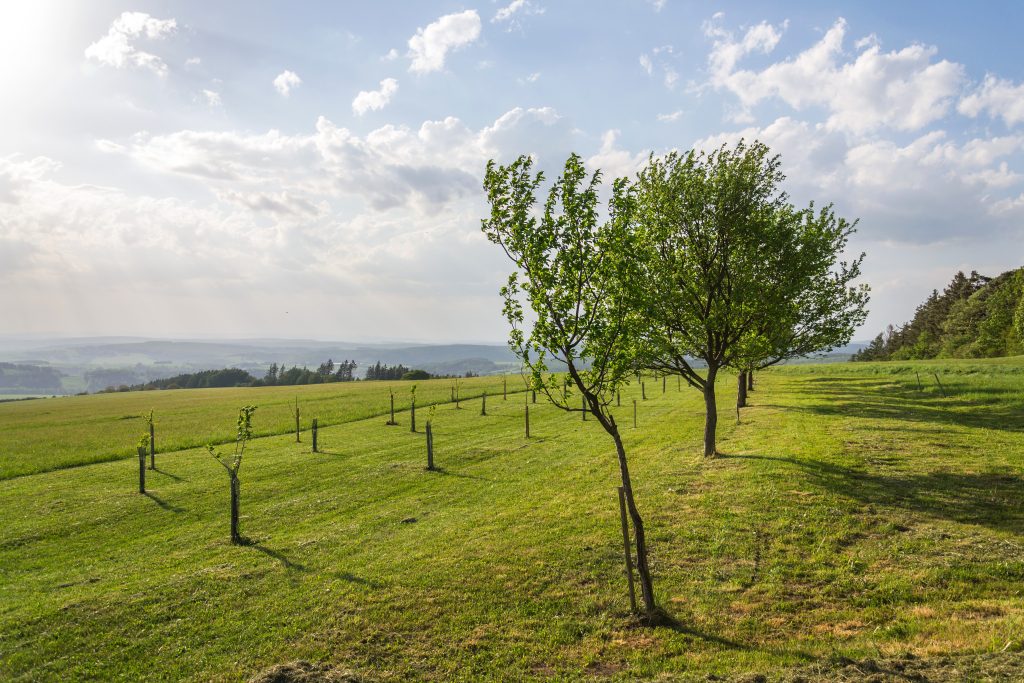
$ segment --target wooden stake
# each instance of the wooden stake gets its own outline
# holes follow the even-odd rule
[[[503,374],[503,401],[508,399],[507,398],[507,379]]]
[[[629,593],[631,611],[636,612],[637,608],[633,575],[633,566],[630,545],[629,529],[627,519],[625,499],[623,487],[618,487],[618,493],[620,512],[620,517],[623,536],[626,571]]]
[[[145,485],[146,458],[147,452],[145,447],[139,446],[137,450],[139,459],[139,494],[146,494]]]
[[[634,428],[638,427],[637,426],[637,403],[636,399],[633,399],[633,416]]]
[[[667,378],[668,377],[663,375],[663,394],[667,393],[666,392]]]
[[[487,395],[485,390],[482,395],[482,404],[480,416],[485,416],[487,415],[486,410],[486,401]]]
[[[314,418],[312,421],[312,453],[318,453],[318,419]]]
[[[395,419],[394,408],[394,395],[392,392],[390,395],[390,420],[385,424],[390,425],[398,425]]]
[[[528,440],[530,437],[530,431],[529,410],[529,406],[528,402],[525,406],[525,435]]]
[[[298,404],[297,397],[295,403],[295,434],[297,443],[301,442],[300,433],[300,410]]]
[[[641,382],[642,394],[642,400],[646,400],[645,386],[645,382]]]
[[[411,403],[411,432],[416,432],[415,409],[415,398],[412,398]]]
[[[585,397],[581,396],[582,414],[582,421],[586,422],[587,410],[586,401]]]
[[[430,421],[428,420],[425,427],[426,431],[427,457],[427,470],[434,471],[433,454],[432,426]]]
[[[923,392],[923,386],[921,380],[920,375],[918,371],[915,371],[919,392]]]
[[[946,397],[947,395],[939,377],[937,373],[932,372],[937,382],[941,392],[942,392],[943,397]]]

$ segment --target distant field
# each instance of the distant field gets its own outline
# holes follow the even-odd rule
[[[426,473],[423,435],[374,419],[349,421],[323,430],[324,454],[315,455],[288,435],[257,439],[242,468],[242,531],[253,543],[236,548],[228,543],[226,475],[200,448],[158,458],[161,471],[150,475],[151,496],[135,493],[136,465],[125,459],[0,480],[0,680],[243,680],[282,661],[307,660],[356,671],[367,680],[561,680],[756,681],[851,681],[889,670],[888,680],[1019,681],[1024,665],[1024,357],[1009,360],[785,367],[761,373],[740,425],[734,423],[734,378],[722,377],[719,459],[700,458],[702,400],[695,390],[662,392],[655,382],[639,405],[640,427],[631,428],[634,387],[625,392],[620,411],[639,505],[647,523],[656,595],[676,623],[655,628],[641,627],[628,616],[615,488],[618,478],[611,442],[595,424],[546,406],[530,407],[534,439],[522,436],[522,398],[488,400],[488,417],[480,416],[480,401],[436,408],[437,473]],[[205,395],[157,408],[169,423],[176,408],[205,421],[231,420],[238,394],[205,391],[216,411],[188,413]],[[106,402],[135,396],[83,397],[74,414],[127,412]],[[282,395],[281,418],[261,407],[255,422],[288,419]],[[65,416],[56,412],[38,430],[57,429]],[[320,400],[346,405],[340,394]]]
[[[296,386],[129,392],[0,403],[0,479],[127,457],[135,452],[135,444],[147,428],[142,417],[152,409],[155,415],[157,452],[171,451],[233,440],[238,407],[247,404],[258,405],[257,433],[261,436],[280,434],[294,430],[293,403],[298,398],[304,429],[315,416],[323,426],[383,415],[388,411],[389,387],[396,393],[396,409],[409,406],[410,390],[415,384],[418,406],[450,400],[451,379],[422,381],[362,382]],[[502,379],[499,375],[459,380],[463,397],[478,396],[484,391],[501,393]],[[509,391],[522,390],[523,380],[518,374],[508,376]]]

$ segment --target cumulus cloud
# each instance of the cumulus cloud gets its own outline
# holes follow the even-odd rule
[[[677,110],[667,114],[657,114],[657,120],[661,122],[675,122],[681,119],[683,114],[683,110]]]
[[[398,81],[393,78],[387,78],[379,82],[380,86],[378,90],[368,91],[360,91],[354,99],[352,103],[352,108],[354,113],[361,116],[367,112],[379,110],[385,107],[390,101],[392,97],[398,90]]]
[[[847,29],[846,20],[838,19],[818,42],[794,57],[773,63],[761,70],[742,69],[738,66],[744,57],[754,52],[771,53],[777,46],[786,27],[762,23],[748,29],[739,37],[722,27],[719,18],[705,24],[705,34],[714,41],[708,60],[709,83],[715,88],[732,92],[746,109],[773,97],[800,111],[816,105],[829,111],[827,125],[831,128],[861,133],[884,127],[907,131],[918,130],[946,115],[966,80],[964,66],[945,60],[933,61],[938,51],[935,47],[916,44],[895,51],[883,52],[876,41],[858,41],[859,52],[851,61],[846,61],[843,45]]]
[[[424,122],[416,129],[388,124],[361,136],[320,116],[312,134],[284,135],[274,129],[262,134],[247,134],[231,131],[181,131],[162,135],[140,134],[122,144],[106,141],[108,152],[125,154],[151,170],[195,178],[217,189],[237,203],[243,198],[285,192],[293,199],[346,198],[364,202],[377,211],[409,206],[434,207],[478,192],[479,176],[488,159],[534,152],[541,159],[557,158],[568,149],[570,134],[567,123],[552,108],[514,108],[483,128],[474,131],[454,117]],[[249,201],[250,209],[259,203]]]
[[[850,141],[845,134],[822,123],[815,124],[783,116],[765,127],[755,126],[698,140],[694,147],[707,150],[742,139],[761,140],[782,156],[789,191],[800,204],[812,199],[835,202],[844,215],[861,218],[860,232],[869,239],[906,244],[933,244],[958,239],[1009,234],[1018,231],[1024,212],[1007,209],[1006,199],[1022,186],[1002,160],[1024,148],[1024,136],[990,139],[972,139],[962,143],[950,140],[944,131],[929,131],[904,144],[880,138]]]
[[[616,128],[605,132],[602,136],[600,150],[586,160],[587,168],[591,170],[601,169],[604,178],[608,180],[621,177],[632,177],[644,166],[649,156],[649,151],[643,150],[634,154],[628,151],[617,147],[617,141],[621,133]]]
[[[286,70],[277,76],[273,81],[274,88],[284,97],[288,97],[292,89],[298,87],[302,82],[301,78],[294,71]]]
[[[962,114],[974,118],[985,112],[992,118],[1001,118],[1008,127],[1024,122],[1024,84],[1015,84],[1008,80],[997,78],[991,75],[987,75],[982,84],[968,95],[962,98],[958,105],[958,111]]]
[[[475,10],[467,10],[463,12],[445,15],[424,28],[418,28],[416,34],[408,40],[408,55],[411,60],[409,70],[418,73],[427,73],[443,69],[448,52],[470,45],[479,38],[481,27],[480,17]]]
[[[166,76],[168,67],[160,57],[137,48],[135,44],[138,39],[160,40],[175,32],[177,24],[175,19],[157,19],[144,12],[123,12],[112,24],[108,30],[107,34],[86,48],[85,57],[101,64],[118,68],[134,67],[148,69],[161,76]]]

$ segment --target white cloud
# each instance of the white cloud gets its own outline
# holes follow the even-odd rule
[[[661,69],[663,83],[667,89],[673,89],[678,80],[679,76],[674,64],[676,56],[673,46],[667,45],[654,48],[649,54],[642,54],[639,58],[640,64],[649,76],[653,76],[656,69]]]
[[[392,61],[396,60],[400,55],[396,48],[392,48],[380,59],[383,61]]]
[[[616,129],[612,129],[605,132],[602,136],[602,142],[600,150],[586,160],[586,167],[591,171],[600,169],[606,181],[621,177],[633,177],[647,162],[650,152],[646,150],[633,154],[616,146],[620,131]]]
[[[201,58],[197,57],[190,57],[185,62],[185,67],[193,67],[201,65]]]
[[[656,12],[660,12],[664,8],[667,3],[667,0],[649,0],[655,11]]]
[[[675,122],[681,119],[683,114],[683,110],[677,110],[667,114],[657,114],[657,120],[661,122]]]
[[[85,51],[85,57],[105,65],[117,68],[135,67],[148,69],[161,76],[166,76],[168,69],[161,57],[138,49],[134,43],[141,38],[152,40],[162,39],[173,33],[177,27],[175,19],[160,20],[142,12],[124,12],[111,25],[106,35],[87,47]]]
[[[478,13],[474,10],[467,10],[460,13],[446,15],[424,28],[418,28],[416,34],[409,39],[408,44],[409,50],[408,55],[412,61],[409,70],[418,73],[426,73],[443,69],[448,52],[469,45],[478,39],[481,29],[481,23]]]
[[[298,87],[302,82],[301,78],[294,72],[286,70],[274,78],[273,84],[276,90],[284,97],[288,97],[292,89]]]
[[[777,98],[797,110],[815,106],[824,107],[829,113],[827,124],[830,128],[862,133],[884,127],[910,131],[917,130],[945,116],[966,80],[964,67],[946,60],[933,61],[937,48],[916,44],[884,54],[876,41],[859,41],[860,51],[852,61],[845,61],[843,50],[846,22],[840,18],[817,43],[792,58],[772,64],[759,71],[738,69],[739,61],[752,52],[770,53],[777,45],[786,26],[774,27],[763,22],[749,29],[738,39],[714,20],[705,24],[705,34],[714,40],[708,61],[711,86],[735,93],[745,110],[769,98]]]
[[[1002,118],[1007,126],[1011,126],[1024,122],[1024,84],[1014,84],[1010,81],[987,75],[982,84],[973,92],[961,99],[958,105],[958,111],[962,114],[974,118],[983,113],[987,113],[992,118]]]
[[[208,89],[203,89],[202,92],[207,104],[212,107],[217,107],[222,105],[222,101],[219,93]]]
[[[973,139],[960,143],[950,140],[944,130],[925,133],[905,144],[886,139],[850,140],[845,134],[821,123],[814,124],[783,117],[766,126],[749,128],[705,138],[694,143],[698,149],[710,149],[742,139],[763,141],[782,157],[783,168],[787,176],[786,188],[800,204],[813,199],[836,203],[841,215],[861,218],[860,232],[868,239],[903,244],[929,244],[1019,232],[1024,212],[1005,200],[1023,188],[1019,177],[1001,160],[1024,149],[1024,136],[989,139]]]
[[[524,85],[534,83],[538,81],[541,76],[541,72],[534,72],[525,77],[521,77],[517,79],[517,80],[520,85]]]
[[[545,9],[536,5],[528,0],[513,0],[509,5],[499,8],[495,15],[491,20],[491,23],[500,23],[510,21],[510,29],[518,24],[517,17],[533,15],[544,15]]]
[[[352,108],[355,114],[361,116],[371,110],[375,111],[384,108],[390,101],[392,97],[398,90],[398,81],[393,78],[386,78],[380,82],[380,89],[373,91],[360,91],[354,99],[352,103]]]

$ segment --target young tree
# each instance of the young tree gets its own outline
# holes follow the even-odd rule
[[[842,308],[841,317],[855,319],[866,298],[864,291],[832,302],[837,282],[848,293],[848,284],[858,273],[861,258],[832,270],[854,227],[830,210],[795,209],[779,186],[784,178],[778,157],[759,141],[748,145],[741,141],[733,149],[725,146],[711,152],[672,153],[662,159],[653,158],[637,178],[638,229],[642,237],[645,287],[634,290],[640,294],[639,307],[649,321],[650,369],[677,374],[704,394],[706,416],[704,438],[704,456],[716,454],[717,405],[714,385],[721,368],[753,363],[751,359],[776,350],[786,354],[799,352],[796,341],[786,342],[790,335],[807,327],[805,315],[827,327],[830,312]],[[820,289],[813,288],[813,277],[835,278]],[[692,360],[699,359],[707,366],[706,374],[699,373]]]
[[[523,155],[506,167],[488,162],[484,183],[491,209],[490,217],[482,221],[482,229],[490,241],[500,245],[516,267],[501,290],[505,315],[511,326],[510,345],[531,375],[531,386],[543,392],[554,405],[566,411],[581,411],[580,405],[562,385],[562,380],[547,372],[549,357],[565,365],[569,383],[582,395],[584,406],[614,441],[624,493],[634,529],[638,573],[646,612],[653,617],[656,605],[648,562],[644,524],[634,499],[626,452],[609,403],[618,387],[627,382],[635,364],[636,339],[641,328],[638,315],[630,308],[624,288],[639,282],[632,268],[629,222],[634,200],[625,179],[614,181],[606,222],[598,220],[600,172],[588,177],[580,157],[573,155],[566,161],[564,172],[551,186],[540,217],[534,216],[537,190],[543,181],[543,173],[532,174],[532,159]],[[532,325],[527,322],[523,299],[531,312]]]
[[[222,453],[211,444],[207,444],[207,450],[226,470],[230,478],[231,503],[230,512],[230,523],[231,543],[236,544],[242,544],[242,539],[239,528],[240,481],[238,475],[246,446],[252,435],[251,418],[257,406],[245,406],[240,409],[237,424],[237,431],[234,452],[230,464],[226,462]]]

